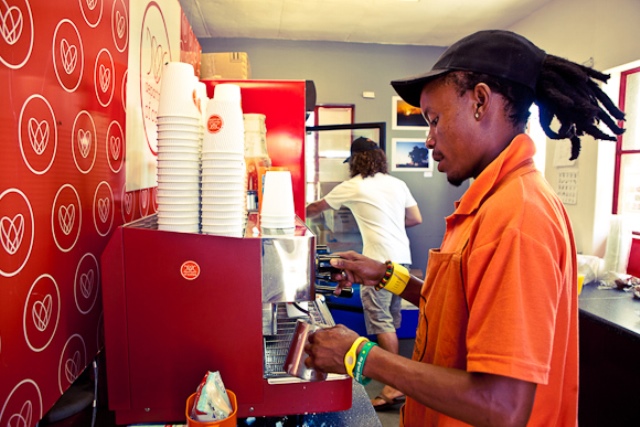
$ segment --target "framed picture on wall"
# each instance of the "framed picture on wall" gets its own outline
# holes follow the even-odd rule
[[[418,107],[414,107],[407,103],[399,96],[392,96],[392,129],[397,130],[428,130],[428,124],[422,115],[421,111]]]
[[[427,176],[431,176],[433,172],[433,167],[432,150],[426,149],[424,138],[392,138],[392,171],[417,172],[423,172]]]

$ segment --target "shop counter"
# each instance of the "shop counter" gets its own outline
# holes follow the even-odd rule
[[[580,427],[599,426],[623,426],[640,425],[640,412],[637,407],[640,399],[640,300],[633,297],[631,292],[608,289],[598,289],[596,282],[584,284],[583,290],[579,298],[580,320],[580,374],[579,423]]]

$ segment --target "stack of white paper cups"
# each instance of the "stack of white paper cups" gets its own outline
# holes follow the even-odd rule
[[[286,233],[294,230],[295,226],[295,218],[294,201],[291,175],[290,171],[267,171],[265,175],[264,182],[262,203],[260,213],[260,222],[262,230],[269,229],[277,229]]]
[[[244,160],[244,128],[240,88],[237,84],[216,84],[213,98],[208,101],[205,119],[205,131],[203,140],[202,161],[202,206],[201,227],[202,233],[238,237],[243,237],[246,220],[246,170]]]
[[[158,137],[158,160],[157,164],[158,184],[158,226],[159,230],[198,233],[200,229],[200,155],[203,133],[202,115],[198,108],[193,67],[189,63],[171,62],[164,66],[160,90],[157,123]]]

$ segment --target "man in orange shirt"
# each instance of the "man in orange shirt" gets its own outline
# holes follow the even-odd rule
[[[606,81],[608,76],[561,58],[549,55],[521,36],[507,31],[482,31],[463,38],[446,50],[427,74],[391,82],[394,88],[407,103],[420,107],[430,127],[426,143],[450,183],[457,185],[472,177],[474,181],[446,220],[446,230],[440,248],[431,250],[424,284],[392,261],[381,263],[350,251],[331,263],[344,271],[346,277],[335,277],[341,287],[359,283],[389,290],[420,306],[420,317],[412,361],[388,353],[341,325],[314,333],[309,339],[307,365],[325,372],[347,373],[364,384],[372,377],[405,393],[408,398],[400,416],[402,426],[520,425],[543,426],[577,425],[578,385],[578,323],[576,251],[570,221],[561,202],[532,162],[536,147],[524,130],[533,101],[540,107],[541,124],[550,138],[571,139],[573,159],[579,155],[581,134],[587,133],[599,139],[616,139],[596,128],[602,120],[615,135],[623,131],[614,122],[624,117],[592,79]],[[556,133],[549,126],[555,115],[561,125]]]

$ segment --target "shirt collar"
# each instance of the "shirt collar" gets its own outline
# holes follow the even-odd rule
[[[456,209],[456,214],[469,214],[476,210],[492,189],[507,175],[516,169],[524,163],[533,164],[532,158],[535,153],[535,146],[532,139],[526,134],[518,134],[511,142],[479,175],[471,184],[469,188],[462,197],[455,205]]]

